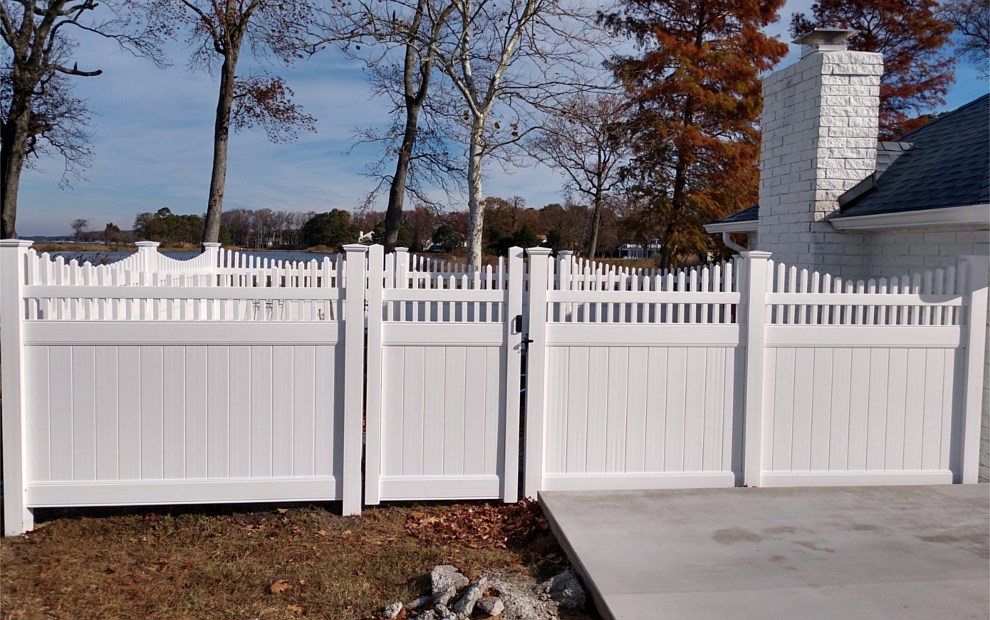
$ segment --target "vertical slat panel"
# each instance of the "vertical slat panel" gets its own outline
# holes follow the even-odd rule
[[[475,450],[466,447],[464,473],[468,475],[480,475],[484,473],[484,450],[477,449],[483,439],[488,385],[487,387],[486,380],[490,373],[497,373],[497,369],[488,368],[484,347],[471,346],[466,349],[467,384],[464,433],[466,446],[474,446]],[[420,422],[418,439],[420,450],[422,445],[422,427]],[[421,354],[418,359],[422,362]]]
[[[293,437],[295,404],[294,400],[293,363],[293,346],[274,346],[272,350],[272,455],[272,475],[282,477],[291,476],[293,464]]]
[[[606,424],[606,472],[624,472],[624,458],[626,446],[626,414],[627,394],[625,389],[629,363],[628,356],[628,348],[618,347],[611,347],[608,351],[608,370],[606,379],[608,387],[607,395]]]
[[[483,474],[488,475],[498,475],[502,470],[500,465],[504,460],[504,450],[501,445],[500,430],[502,426],[502,417],[501,412],[504,408],[504,396],[505,392],[503,367],[499,347],[484,347],[487,358],[486,364],[488,371],[485,378],[486,382],[486,398],[484,428],[484,465]]]
[[[814,350],[814,378],[811,408],[810,463],[809,468],[814,471],[828,470],[830,448],[829,444],[830,438],[831,418],[835,413],[832,400],[833,392],[833,371],[835,367],[833,349],[824,348]],[[817,315],[817,308],[811,308],[809,312],[812,316]]]
[[[424,353],[425,375],[428,379],[424,394],[423,475],[442,475],[444,471],[445,417],[446,410],[444,400],[447,377],[441,370],[446,368],[445,347],[426,347]]]
[[[398,475],[403,473],[403,433],[404,383],[406,379],[406,373],[404,367],[404,347],[386,347],[383,356],[384,378],[383,405],[383,429],[384,445],[382,474],[387,475]],[[467,372],[466,366],[463,370]]]
[[[608,400],[608,379],[609,349],[605,347],[594,347],[589,350],[588,391],[588,411],[587,450],[585,470],[590,473],[604,473],[606,469]],[[648,445],[656,445],[647,438]],[[654,388],[652,393],[659,391]]]
[[[185,405],[185,443],[186,447],[185,462],[185,475],[189,478],[207,478],[207,445],[208,369],[207,346],[186,346],[185,371],[186,400]]]
[[[119,444],[118,448],[119,460],[119,480],[136,480],[141,478],[141,383],[140,379],[141,357],[141,347],[135,346],[118,347],[118,412]]]
[[[292,473],[296,476],[314,476],[315,422],[316,346],[294,346],[293,351],[293,398],[294,408],[292,438]]]
[[[884,470],[900,470],[904,468],[905,431],[909,391],[921,401],[922,393],[915,391],[918,381],[908,381],[909,372],[914,364],[910,363],[908,349],[892,349],[890,353],[887,383],[887,392],[888,404],[883,466]]]
[[[143,346],[141,360],[141,479],[163,479],[164,454],[163,449],[164,419],[163,347],[157,346]]]
[[[406,475],[423,475],[424,423],[424,402],[426,369],[425,367],[425,348],[409,346],[404,351],[405,358],[402,403],[402,419],[403,421],[401,474]],[[483,408],[483,401],[476,401],[473,410],[469,409],[468,415],[475,420],[484,415]],[[475,427],[468,436],[476,448],[481,437],[480,427]],[[477,367],[469,364],[469,373]],[[473,452],[478,453],[477,448]]]
[[[843,470],[847,467],[849,456],[850,422],[852,382],[852,349],[846,348],[840,348],[833,351],[832,361],[830,406],[828,446],[828,461],[826,469],[833,470]]]
[[[185,409],[186,405],[185,382],[186,378],[185,363],[186,349],[181,346],[170,346],[164,348],[163,359],[165,373],[163,379],[163,414],[164,418],[163,429],[163,478],[168,479],[179,479],[185,477],[186,454]]]
[[[72,348],[65,346],[49,347],[49,397],[51,416],[51,480],[68,481],[73,479],[73,440],[74,430],[73,425],[72,378]]]
[[[316,361],[315,422],[314,459],[316,476],[335,475],[340,488],[343,462],[343,367],[344,347],[340,344],[333,346],[318,346],[315,351]]]
[[[96,376],[95,348],[91,346],[77,346],[72,348],[72,375],[68,378],[72,383],[73,430],[72,434],[73,448],[73,480],[94,480],[96,476]],[[84,302],[84,308],[88,308],[88,302]]]
[[[687,376],[686,378],[687,352],[683,347],[667,348],[667,366],[665,391],[666,395],[665,408],[665,422],[663,456],[663,471],[677,472],[683,470],[684,456],[684,439],[687,426],[686,415]]]
[[[868,436],[869,418],[871,394],[871,358],[869,349],[854,349],[852,355],[851,385],[849,390],[850,408],[848,441],[849,445],[848,456],[848,469],[853,470],[862,470],[867,468]]]
[[[816,378],[815,357],[815,350],[811,348],[798,348],[795,352],[795,358],[793,371],[792,402],[792,423],[790,453],[791,462],[790,469],[795,470],[806,471],[810,470],[812,435],[812,399],[807,396],[814,394],[814,386]],[[800,315],[795,315],[794,320],[798,319]]]
[[[921,411],[912,411],[909,439],[907,451],[911,461],[919,469],[938,469],[941,463],[943,418],[951,418],[952,404],[944,400],[946,382],[952,383],[951,375],[945,364],[945,351],[933,349],[925,352],[924,379],[923,387],[924,395]]]
[[[887,423],[887,381],[889,377],[889,349],[870,349],[871,366],[869,375],[870,383],[870,390],[867,433],[867,457],[866,468],[871,469],[881,469],[883,465],[883,453],[884,449]]]
[[[645,468],[645,449],[646,407],[646,386],[650,379],[648,364],[647,349],[642,347],[631,347],[629,353],[630,364],[627,389],[629,393],[627,407],[626,472],[643,472]]]
[[[251,476],[272,476],[273,466],[272,460],[273,454],[272,444],[273,418],[273,352],[270,346],[252,346],[251,351],[251,387],[252,403],[251,436]]]
[[[443,385],[443,418],[444,422],[443,437],[443,475],[460,475],[464,473],[465,437],[464,433],[466,409],[466,376],[469,371],[466,365],[466,349],[462,347],[447,347],[442,368],[445,379]]]
[[[567,440],[566,458],[563,471],[570,473],[582,473],[586,471],[587,433],[587,386],[589,379],[589,352],[588,347],[570,347],[567,361],[570,379],[567,388],[567,424],[563,431]]]
[[[806,369],[799,369],[796,349],[779,349],[777,353],[776,366],[777,376],[775,382],[776,392],[774,408],[775,413],[773,430],[774,436],[774,449],[773,468],[777,471],[788,471],[794,469],[793,453],[795,418],[797,413],[795,406],[795,395],[800,371],[805,373]],[[789,313],[794,307],[789,306]]]
[[[650,376],[647,382],[647,415],[645,437],[645,458],[644,467],[645,471],[659,472],[664,470],[666,405],[667,349],[660,347],[650,347],[648,365],[650,369]],[[589,398],[589,417],[597,418],[597,411]],[[594,374],[589,377],[589,384],[594,385],[599,383]],[[594,433],[589,429],[589,441],[594,441]]]
[[[251,380],[251,346],[231,346],[229,350],[229,371],[231,386],[229,393],[229,474],[233,477],[247,477],[251,475],[251,453],[252,389],[247,385]]]
[[[211,478],[223,478],[229,476],[229,396],[231,389],[229,346],[209,346],[207,353],[207,383],[208,387],[207,404],[207,476]]]
[[[96,478],[100,480],[116,480],[118,476],[118,435],[119,431],[118,420],[118,365],[117,361],[118,349],[112,346],[99,346],[95,350],[96,377]]]
[[[26,391],[30,414],[27,418],[27,453],[28,461],[25,481],[51,481],[51,467],[50,465],[52,433],[50,399],[51,394],[49,384],[54,376],[49,365],[49,346],[29,346],[25,347]],[[109,393],[116,399],[116,391]]]
[[[702,464],[704,440],[706,392],[712,387],[706,384],[707,374],[705,369],[706,359],[706,349],[699,347],[691,347],[687,349],[686,371],[687,387],[685,397],[685,424],[683,442],[683,471],[697,472],[702,470]]]
[[[566,436],[567,394],[565,388],[568,383],[569,373],[567,362],[569,355],[569,347],[552,347],[547,349],[546,358],[546,370],[549,380],[546,389],[547,408],[546,413],[546,450],[545,455],[547,472],[562,473],[566,471]]]
[[[776,397],[779,387],[777,383],[777,357],[780,349],[767,347],[764,353],[765,366],[764,371],[764,383],[765,395],[763,399],[764,412],[762,418],[762,439],[761,470],[766,471],[775,471],[774,458],[776,453],[775,436],[775,430],[777,422]],[[742,358],[742,363],[745,367],[745,358]]]

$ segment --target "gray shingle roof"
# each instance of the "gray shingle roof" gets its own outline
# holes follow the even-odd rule
[[[851,200],[840,198],[841,212],[833,217],[847,217],[981,204],[990,203],[990,95],[985,95],[902,137],[901,143],[910,143],[911,148],[896,157],[881,174],[875,175],[874,187]],[[884,158],[893,154],[884,152]],[[881,158],[878,150],[878,165]]]
[[[876,172],[839,198],[841,209],[832,219],[857,216],[973,205],[990,203],[990,95],[985,95],[904,136],[898,142],[878,142]],[[711,223],[720,224],[759,220],[759,204]]]

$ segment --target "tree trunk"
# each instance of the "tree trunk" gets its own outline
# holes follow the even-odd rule
[[[2,199],[2,207],[0,211],[0,238],[16,238],[16,216],[20,177],[26,157],[26,150],[30,129],[30,102],[28,98],[15,93],[8,108],[7,121],[0,130],[0,179]]]
[[[601,218],[601,210],[603,199],[600,187],[596,189],[593,202],[593,210],[591,228],[588,244],[586,248],[586,255],[589,260],[594,260],[596,252]]]
[[[215,122],[213,160],[207,212],[204,230],[203,242],[218,242],[220,228],[227,167],[227,158],[230,124],[235,82],[235,69],[237,58],[236,52],[226,57],[221,69],[220,84]]]
[[[484,223],[484,206],[482,188],[483,132],[484,118],[475,117],[472,123],[470,137],[468,171],[469,215],[468,246],[468,267],[472,269],[480,268],[482,262],[483,227]]]
[[[396,245],[400,226],[408,169],[416,142],[418,127],[418,116],[421,109],[421,103],[407,103],[405,129],[396,164],[396,168],[390,185],[388,203],[384,221],[385,247],[385,252],[392,252]]]

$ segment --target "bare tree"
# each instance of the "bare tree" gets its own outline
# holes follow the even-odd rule
[[[86,145],[88,112],[83,101],[72,96],[69,77],[91,77],[100,75],[102,71],[80,69],[73,56],[76,45],[72,34],[86,32],[115,40],[123,49],[151,59],[160,65],[166,64],[158,49],[159,33],[149,27],[141,18],[141,4],[114,0],[104,1],[102,12],[96,13],[98,2],[94,0],[0,0],[0,38],[5,42],[2,54],[3,68],[0,77],[0,190],[2,197],[1,238],[16,237],[17,202],[21,173],[32,155],[56,153],[64,157],[68,174],[87,164],[90,153]]]
[[[466,107],[461,116],[466,130],[468,204],[469,208],[468,263],[475,268],[481,264],[484,221],[483,169],[486,158],[520,142],[537,127],[534,122],[525,127],[524,120],[528,112],[552,107],[561,94],[592,88],[596,77],[588,69],[588,51],[596,41],[596,28],[590,15],[577,3],[561,3],[554,0],[453,0],[454,12],[437,44],[437,65],[461,96],[458,101]]]
[[[951,0],[942,5],[943,19],[953,24],[960,39],[957,48],[959,55],[968,60],[978,68],[982,78],[990,77],[990,7],[985,0]]]
[[[184,23],[191,31],[188,41],[196,46],[190,65],[214,71],[218,62],[220,78],[214,130],[213,162],[203,242],[216,242],[219,238],[227,165],[227,156],[230,128],[239,129],[259,125],[263,127],[272,141],[293,141],[298,128],[314,132],[314,118],[306,114],[292,100],[293,92],[281,77],[263,73],[241,77],[236,75],[237,64],[245,41],[258,54],[271,52],[288,65],[300,56],[293,43],[320,11],[312,0],[283,0],[276,2],[261,0],[158,0],[160,8],[158,14],[162,27],[171,27],[173,22]]]
[[[73,231],[75,241],[80,241],[84,232],[88,227],[88,220],[84,219],[77,219],[72,222],[70,226]]]
[[[560,112],[549,117],[537,138],[530,143],[532,150],[554,164],[554,168],[565,175],[565,188],[583,195],[591,201],[592,209],[585,242],[585,253],[591,259],[596,253],[603,206],[608,195],[620,182],[620,168],[629,152],[629,145],[621,136],[624,113],[623,103],[615,96],[579,93],[568,100]]]
[[[436,44],[454,8],[448,0],[359,0],[340,10],[324,26],[324,37],[307,46],[314,51],[323,43],[333,41],[350,57],[362,60],[370,70],[372,92],[391,101],[393,122],[387,129],[369,128],[358,132],[356,144],[375,143],[383,146],[381,157],[367,167],[366,174],[379,180],[366,197],[363,208],[371,208],[377,196],[387,187],[388,200],[384,222],[384,244],[387,250],[393,249],[397,241],[406,194],[419,202],[438,208],[429,195],[428,186],[439,187],[448,193],[457,187],[463,171],[454,161],[447,147],[450,137],[443,122],[450,99],[449,93],[435,92],[438,87],[433,75],[437,51]]]

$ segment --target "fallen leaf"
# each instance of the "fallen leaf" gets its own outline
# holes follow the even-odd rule
[[[322,537],[326,537],[328,535],[326,531],[321,529],[316,532],[317,535]]]
[[[417,520],[422,519],[426,516],[425,513],[417,511],[410,511],[410,516]]]
[[[286,607],[286,611],[294,613],[302,613],[303,611],[303,607],[298,605],[289,605]]]
[[[280,514],[284,514],[288,512],[288,509],[284,508],[278,508],[277,511]]]
[[[292,585],[288,583],[288,580],[280,579],[271,585],[269,589],[272,594],[277,594],[292,588]]]
[[[350,530],[346,530],[341,533],[341,537],[346,539],[351,537],[352,536],[352,532]]]
[[[304,579],[300,579],[299,581],[299,585],[301,586],[305,586],[306,584],[306,580]]]

